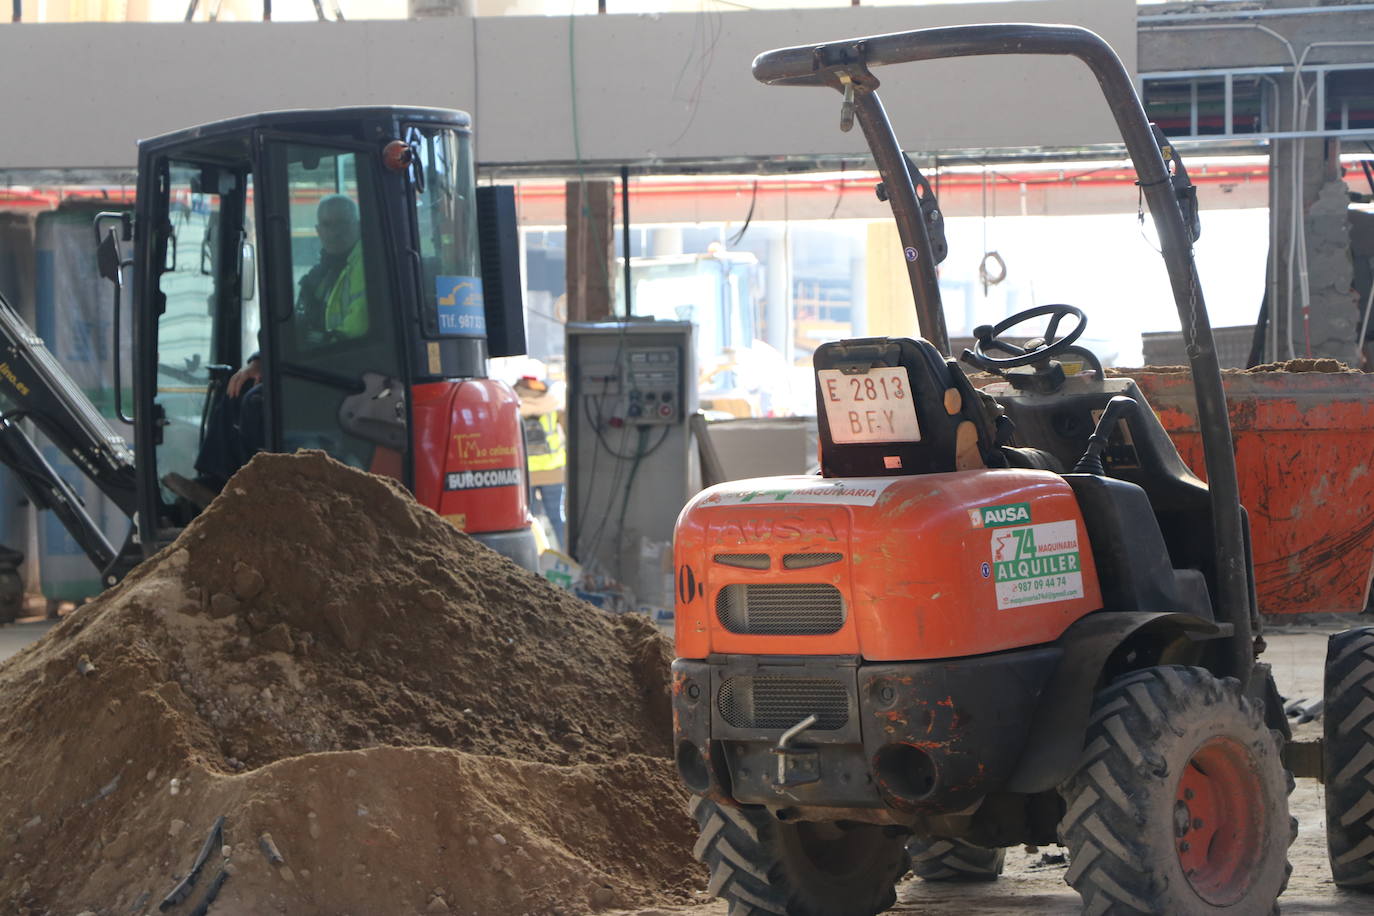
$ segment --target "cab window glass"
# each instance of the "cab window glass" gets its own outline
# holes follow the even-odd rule
[[[274,179],[268,218],[289,231],[273,236],[268,273],[275,299],[265,306],[273,324],[276,358],[267,369],[278,374],[280,447],[288,452],[301,448],[321,449],[347,464],[376,472],[400,474],[408,439],[401,353],[388,262],[390,251],[375,160],[351,148],[283,141],[269,143],[267,164]]]
[[[156,458],[160,473],[175,472],[187,477],[195,477],[194,466],[200,444],[210,376],[209,367],[214,361],[215,314],[220,293],[218,240],[223,229],[221,222],[221,200],[217,187],[207,187],[206,174],[201,165],[172,162],[168,168],[168,200],[166,248],[158,284],[166,305],[158,319],[157,376],[157,400],[164,410],[166,422]]]
[[[373,322],[368,293],[368,248],[375,243],[376,233],[365,233],[355,153],[297,146],[288,151],[287,172],[290,220],[290,255],[295,294],[294,350],[304,350],[335,346],[367,337]],[[374,213],[366,216],[375,222]]]
[[[246,177],[246,190],[244,212],[244,222],[239,255],[242,274],[239,279],[240,287],[240,351],[244,359],[260,351],[260,324],[261,320],[257,294],[257,268],[258,246],[255,217],[253,180],[251,174]]]
[[[411,144],[417,149],[424,180],[416,186],[414,198],[421,260],[421,303],[434,316],[437,333],[447,336],[486,336],[482,296],[473,171],[468,135],[446,128],[415,127],[410,130]]]

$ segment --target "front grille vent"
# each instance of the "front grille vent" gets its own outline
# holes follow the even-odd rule
[[[790,570],[812,568],[837,562],[842,559],[842,554],[834,552],[828,553],[791,553],[783,556],[783,567]]]
[[[717,564],[739,568],[759,570],[767,570],[771,564],[768,554],[758,553],[742,554],[715,554],[713,558]]]
[[[834,731],[843,728],[849,720],[849,702],[843,683],[836,679],[769,676],[742,676],[728,678],[720,685],[717,695],[717,707],[723,719],[732,727],[758,729],[787,729],[813,713],[819,721],[811,728],[824,731]]]
[[[726,586],[717,593],[716,612],[720,623],[732,633],[758,635],[826,635],[839,631],[844,624],[845,612],[842,595],[835,586],[827,584],[788,583],[784,584],[738,584]]]

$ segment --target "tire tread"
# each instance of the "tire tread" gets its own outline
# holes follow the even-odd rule
[[[1325,674],[1324,746],[1328,855],[1333,878],[1339,887],[1369,891],[1374,883],[1374,824],[1367,815],[1374,806],[1370,788],[1374,781],[1374,725],[1368,720],[1374,709],[1374,628],[1359,628],[1332,635],[1329,639]]]
[[[925,881],[975,882],[995,880],[1002,873],[1005,856],[1005,849],[979,846],[960,839],[934,838],[929,840],[913,839],[907,845],[907,851],[911,859],[911,871]]]
[[[729,916],[766,916],[770,914],[797,916],[827,916],[790,875],[779,845],[778,834],[784,827],[765,810],[728,805],[698,796],[692,800],[690,811],[701,832],[692,854],[707,866],[710,876],[707,890],[708,896],[724,898],[729,902]],[[867,889],[867,902],[858,894],[850,913],[876,914],[895,903],[895,883],[907,870],[909,864],[901,842],[893,842],[891,854],[874,863],[880,879]]]
[[[1064,878],[1081,896],[1085,913],[1119,916],[1183,912],[1220,912],[1193,895],[1191,889],[1181,896],[1158,864],[1160,855],[1176,855],[1171,843],[1163,850],[1147,839],[1147,797],[1152,791],[1157,801],[1160,784],[1169,785],[1169,761],[1178,756],[1176,740],[1187,737],[1186,717],[1197,721],[1203,708],[1211,715],[1230,715],[1237,734],[1257,748],[1256,741],[1267,743],[1276,766],[1281,746],[1277,734],[1265,729],[1260,711],[1244,698],[1238,680],[1215,677],[1204,669],[1169,666],[1145,669],[1125,675],[1099,692],[1085,742],[1086,749],[1078,771],[1060,788],[1067,808],[1059,827],[1060,840],[1070,849],[1070,864]],[[1285,867],[1275,897],[1286,887],[1291,866],[1284,855]],[[1296,832],[1290,828],[1282,838],[1285,850]],[[1283,784],[1291,792],[1292,780],[1286,775]],[[1286,804],[1280,816],[1287,818]]]

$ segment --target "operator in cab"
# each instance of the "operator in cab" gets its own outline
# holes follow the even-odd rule
[[[324,197],[318,205],[316,231],[321,245],[320,260],[300,281],[297,309],[305,317],[310,333],[320,334],[326,342],[332,337],[355,339],[367,334],[369,324],[366,299],[366,286],[360,237],[359,205],[350,197],[342,193]]]
[[[366,294],[366,282],[362,253],[359,208],[352,198],[344,194],[335,194],[323,198],[317,207],[316,232],[320,242],[320,260],[300,280],[295,310],[305,318],[308,335],[327,342],[331,337],[354,339],[364,336],[369,328]],[[237,398],[261,381],[261,363],[259,353],[253,353],[243,368],[231,377],[225,390],[228,398]]]
[[[300,279],[296,308],[306,330],[306,343],[317,345],[365,337],[369,329],[359,207],[349,195],[335,194],[324,197],[317,206],[315,231],[320,242],[319,261]],[[214,402],[196,463],[197,478],[191,481],[174,474],[165,475],[164,482],[175,493],[204,508],[233,474],[265,446],[261,357],[255,352],[227,383],[223,395]]]

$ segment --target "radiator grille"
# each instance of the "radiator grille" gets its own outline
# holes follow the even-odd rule
[[[843,683],[835,679],[767,676],[729,677],[720,686],[717,696],[717,707],[723,719],[735,728],[787,729],[813,713],[819,718],[815,730],[832,731],[845,727],[849,717],[849,702]]]
[[[827,584],[789,583],[785,584],[738,584],[726,586],[716,596],[716,612],[719,620],[731,633],[763,635],[820,635],[836,633],[843,626],[845,618],[844,602],[840,592],[835,586]]]
[[[713,558],[717,564],[739,568],[762,570],[768,569],[770,565],[770,559],[768,555],[763,553],[741,553],[739,554],[715,554]]]
[[[811,568],[837,562],[842,559],[842,554],[835,552],[827,553],[791,553],[783,556],[783,567],[788,570]]]

